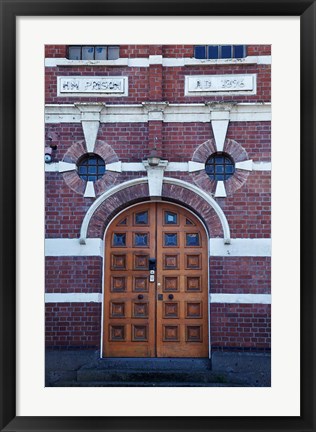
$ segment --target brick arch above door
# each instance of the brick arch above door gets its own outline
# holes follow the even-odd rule
[[[114,187],[99,197],[91,206],[87,212],[81,227],[80,239],[81,243],[85,243],[85,238],[103,238],[106,227],[117,213],[135,203],[150,200],[147,178],[143,177],[129,181]],[[216,201],[203,191],[191,184],[178,179],[169,178],[165,177],[163,182],[162,195],[160,199],[180,204],[190,209],[204,222],[210,237],[215,238],[223,238],[224,243],[230,243],[230,229],[225,214]]]

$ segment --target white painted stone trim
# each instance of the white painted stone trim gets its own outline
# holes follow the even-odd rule
[[[45,303],[92,303],[90,302],[97,303],[101,303],[102,301],[102,294],[100,293],[46,293],[45,296]]]
[[[136,163],[127,163],[123,162],[122,165],[122,171],[129,171],[142,172],[146,171],[146,168],[145,168],[143,163],[142,162]]]
[[[215,189],[215,194],[214,196],[218,198],[221,197],[227,197],[226,190],[225,186],[224,181],[217,181],[216,190]]]
[[[61,162],[47,164],[46,162],[45,165],[45,172],[60,172],[58,173],[76,170],[76,164],[59,161]]]
[[[45,239],[45,256],[103,256],[103,252],[104,244],[102,239],[96,238],[87,238],[85,244],[80,244],[79,239],[50,238]]]
[[[210,294],[209,299],[210,303],[246,304],[271,304],[271,294]],[[102,303],[102,293],[45,293],[45,303]]]
[[[235,164],[235,168],[248,171],[252,171],[253,169],[253,161],[251,160],[246,160],[244,161],[238,162]]]
[[[108,171],[115,172],[122,172],[122,162],[118,161],[119,162],[115,162],[108,164],[105,165],[105,169]]]
[[[118,185],[108,190],[103,194],[95,200],[88,210],[85,215],[81,226],[80,235],[80,241],[83,245],[86,240],[88,228],[91,219],[94,213],[101,204],[110,196],[117,192],[129,187],[139,184],[148,183],[148,177],[142,177],[125,182]],[[164,177],[163,182],[170,184],[174,184],[182,187],[192,191],[203,198],[207,202],[209,203],[216,213],[220,219],[223,230],[225,243],[230,243],[230,230],[228,222],[225,215],[223,211],[216,201],[209,195],[205,192],[201,190],[196,186],[184,181],[174,178]]]
[[[188,171],[191,172],[201,171],[201,170],[205,169],[205,164],[193,161],[189,161],[188,164]]]
[[[224,244],[221,238],[210,238],[210,256],[219,257],[225,257],[223,256],[232,257],[238,256],[245,257],[270,257],[272,244],[270,238],[258,238],[252,239],[236,238],[232,238],[230,244]]]
[[[147,171],[148,180],[149,192],[150,197],[161,197],[162,191],[164,171],[167,167],[168,161],[164,160],[160,160],[158,166],[153,166],[149,165],[148,161],[144,160],[143,163]]]
[[[256,171],[271,171],[272,167],[272,166],[271,162],[253,162],[253,170]]]
[[[184,104],[172,104],[166,105],[163,111],[156,111],[163,122],[168,123],[179,122],[177,123],[196,122],[205,123],[211,121],[215,114],[211,107],[206,104],[186,103]],[[150,121],[149,117],[150,112],[147,103],[146,107],[142,104],[121,104],[105,105],[98,120],[102,123],[118,123],[122,122],[133,123],[145,123]],[[229,116],[230,121],[271,121],[271,103],[241,103],[232,107]],[[45,122],[49,124],[52,123],[80,123],[82,119],[79,109],[73,104],[47,104],[45,107]],[[152,111],[152,116],[156,113]]]
[[[271,56],[265,55],[267,56],[250,56],[240,59],[221,59],[207,60],[191,58],[164,58],[161,56],[149,56],[149,58],[120,58],[116,60],[71,60],[64,58],[45,58],[45,67],[68,66],[115,66],[138,67],[149,67],[150,64],[161,64],[166,67],[176,67],[196,65],[205,66],[215,65],[258,64],[271,64]]]
[[[224,145],[228,127],[229,123],[229,120],[212,120],[211,123],[215,141],[217,152],[222,152],[224,148]]]
[[[271,294],[219,294],[215,293],[209,295],[209,300],[211,304],[217,303],[240,304],[271,304]]]
[[[96,196],[94,187],[94,183],[92,181],[88,181],[86,185],[86,188],[84,193],[84,197],[89,198],[95,198]]]
[[[185,75],[185,82],[184,95],[188,97],[209,96],[232,95],[253,95],[257,93],[257,74],[225,74],[221,75],[214,74],[210,75]]]
[[[271,257],[271,239],[260,238],[252,239],[243,239],[235,238],[231,239],[231,244],[228,245],[223,243],[223,239],[219,238],[210,238],[210,256],[217,257],[222,257],[226,256],[233,257],[237,256],[244,257],[250,256],[253,257]],[[45,256],[98,256],[103,257],[104,242],[98,238],[88,238],[85,240],[85,244],[81,244],[79,239],[49,238],[45,240]]]

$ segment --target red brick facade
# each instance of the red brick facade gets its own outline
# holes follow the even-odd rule
[[[60,170],[61,163],[76,164],[81,156],[87,153],[83,124],[84,118],[75,107],[80,102],[92,107],[95,102],[106,104],[99,120],[94,150],[107,164],[141,164],[155,146],[160,157],[170,163],[205,163],[207,158],[216,151],[218,137],[214,132],[213,117],[208,121],[190,113],[191,118],[173,117],[168,121],[167,112],[177,115],[177,109],[194,109],[198,106],[207,113],[213,113],[213,103],[218,111],[245,109],[266,109],[271,100],[271,65],[268,59],[271,54],[270,45],[248,45],[246,61],[188,62],[184,65],[176,61],[194,58],[194,45],[120,45],[120,60],[129,59],[131,63],[93,64],[84,61],[66,64],[67,46],[49,45],[45,50],[47,65],[45,69],[45,100],[47,107],[57,109],[60,114],[48,115],[45,133],[45,146],[56,145],[57,149],[52,151],[52,164],[56,169],[46,168],[46,240],[81,240],[84,222],[87,218],[86,239],[103,239],[105,231],[117,213],[133,204],[150,200],[146,169],[107,170],[106,175],[94,183],[95,196],[85,196],[86,182],[80,179],[76,169]],[[249,170],[236,166],[235,174],[225,182],[226,197],[216,196],[217,182],[209,179],[204,169],[196,171],[185,170],[165,171],[164,176],[186,184],[166,182],[162,184],[161,199],[184,205],[195,212],[206,225],[212,250],[212,239],[224,239],[224,229],[218,213],[210,203],[214,199],[225,216],[230,230],[231,244],[245,240],[268,241],[271,237],[271,171],[259,165],[271,163],[271,125],[268,115],[253,118],[251,113],[236,118],[230,117],[224,141],[224,151],[232,157],[235,163],[251,161],[253,168]],[[210,254],[210,336],[212,349],[269,350],[271,345],[271,305],[260,297],[271,294],[269,253],[238,250],[231,254],[227,245],[228,253]],[[64,302],[54,301],[54,297],[46,297],[46,346],[51,349],[100,349],[102,312],[101,303],[80,301]],[[102,294],[103,268],[103,256],[65,255],[61,252],[46,256],[46,294]],[[256,75],[256,91],[252,94],[236,94],[189,96],[185,95],[185,76],[244,75]],[[57,88],[57,78],[70,76],[107,77],[128,77],[128,96],[59,96]],[[212,302],[212,294],[252,295],[251,303]],[[118,115],[117,121],[111,117],[111,109],[116,105],[128,107],[130,118]],[[106,194],[106,198],[90,213],[90,207]],[[134,185],[120,189],[120,185],[135,179]],[[64,118],[63,106],[74,114]],[[133,60],[143,65],[133,66]],[[224,102],[232,104],[230,108],[224,106]],[[159,102],[167,104],[154,105]]]

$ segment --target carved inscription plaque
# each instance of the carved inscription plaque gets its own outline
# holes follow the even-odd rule
[[[237,74],[239,75],[213,75],[185,76],[185,96],[207,95],[214,94],[218,95],[225,94],[256,94],[256,74],[251,74],[243,75]]]
[[[82,96],[98,95],[107,96],[128,96],[128,77],[119,77],[79,76],[59,76],[57,79],[57,96],[67,96],[71,95]]]

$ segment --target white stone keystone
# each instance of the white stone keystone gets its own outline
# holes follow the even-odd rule
[[[218,152],[222,152],[224,148],[224,145],[228,127],[229,121],[230,120],[212,120],[211,122],[214,136],[217,150]]]
[[[95,198],[96,196],[94,187],[94,183],[92,181],[88,181],[86,187],[84,195],[84,197]]]
[[[223,181],[218,181],[217,184],[215,193],[215,197],[227,197],[225,186]]]
[[[164,171],[168,165],[168,161],[162,160],[161,159],[158,166],[150,166],[148,162],[149,161],[144,160],[143,163],[147,171],[148,180],[149,192],[150,197],[160,197],[162,194],[162,187],[163,183]]]

